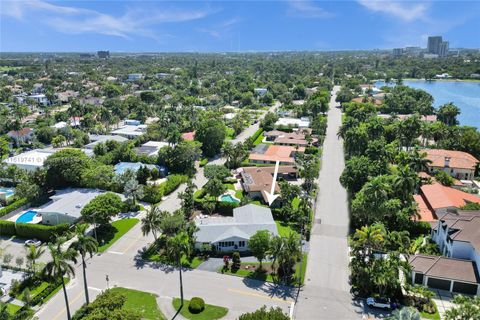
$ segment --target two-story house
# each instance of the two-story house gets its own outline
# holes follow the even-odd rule
[[[443,256],[437,257],[433,256],[419,255],[414,256],[410,261],[413,268],[412,275],[412,282],[425,285],[432,288],[445,290],[459,293],[476,295],[480,295],[480,211],[470,211],[450,210],[438,218],[438,223],[432,227],[432,239],[438,246]]]
[[[470,154],[465,152],[441,149],[424,149],[420,151],[426,153],[426,158],[432,162],[428,166],[429,173],[432,173],[438,170],[444,171],[453,177],[460,180],[470,180],[474,179],[475,171],[480,161]]]

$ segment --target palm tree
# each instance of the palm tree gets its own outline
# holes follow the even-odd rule
[[[98,243],[93,237],[86,235],[86,231],[89,225],[85,224],[77,224],[75,229],[75,233],[77,238],[77,240],[72,243],[69,248],[74,250],[79,253],[82,259],[82,263],[84,283],[85,294],[86,300],[86,304],[89,304],[89,298],[87,281],[86,272],[86,267],[87,269],[85,258],[88,253],[91,258],[96,251],[97,251],[98,247]]]
[[[398,168],[398,172],[394,180],[394,187],[397,193],[404,204],[408,203],[417,187],[419,180],[417,173],[410,169],[409,166],[402,166]]]
[[[169,258],[173,263],[177,264],[179,271],[180,282],[181,308],[183,307],[183,302],[184,298],[183,293],[182,265],[181,261],[183,256],[189,256],[191,252],[192,248],[191,246],[191,242],[188,235],[186,231],[182,231],[171,237],[167,239],[166,248],[166,253]]]
[[[61,246],[66,242],[66,238],[62,237],[57,240],[56,244],[50,244],[48,246],[52,260],[46,264],[43,270],[44,277],[50,278],[56,280],[60,279],[62,283],[62,287],[64,295],[66,305],[67,315],[67,319],[71,320],[71,317],[69,305],[67,292],[66,290],[64,276],[75,276],[74,266],[71,262],[76,263],[77,252],[70,248],[66,250]]]
[[[146,216],[141,220],[142,226],[141,224],[141,229],[144,236],[149,235],[147,234],[152,233],[154,237],[155,243],[157,240],[157,234],[160,230],[161,219],[162,217],[161,213],[157,205],[152,205],[147,211]]]
[[[420,153],[418,149],[416,147],[410,155],[410,164],[413,169],[417,172],[426,171],[424,172],[428,171],[429,167],[429,166],[432,162],[432,161],[425,157],[428,155],[424,152]]]
[[[27,259],[29,266],[29,267],[32,271],[33,275],[35,272],[36,261],[44,254],[45,250],[44,248],[38,248],[32,245],[30,245],[27,249],[26,259]]]
[[[357,245],[364,248],[363,253],[363,258],[368,257],[372,255],[374,249],[379,248],[384,241],[384,232],[382,226],[377,224],[368,226],[364,226],[360,229],[357,229],[353,237],[354,240]]]
[[[419,313],[415,308],[411,307],[405,307],[401,309],[394,310],[391,316],[386,319],[390,320],[420,320],[421,318]]]

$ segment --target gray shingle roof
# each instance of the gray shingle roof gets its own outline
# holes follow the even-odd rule
[[[259,230],[267,230],[273,234],[278,235],[277,228],[270,209],[265,207],[251,204],[234,209],[233,217],[214,217],[195,220],[196,225],[199,229],[196,234],[196,238],[197,242],[207,242],[214,243],[233,237],[239,237],[247,240]]]

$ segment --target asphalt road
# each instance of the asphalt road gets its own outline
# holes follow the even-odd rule
[[[348,274],[349,276],[348,263],[349,263],[347,237],[349,226],[349,214],[346,190],[341,186],[339,179],[344,167],[343,142],[337,138],[337,133],[341,123],[341,111],[336,107],[335,98],[340,87],[336,86],[333,90],[328,113],[328,124],[326,136],[323,147],[322,160],[322,165],[319,178],[319,190],[315,210],[315,222],[311,235],[305,285],[301,290],[295,310],[296,319],[357,319],[362,317],[362,311],[356,304],[349,293]]]
[[[107,288],[106,274],[109,279],[108,287],[119,286],[156,293],[160,297],[179,297],[179,272],[169,267],[154,263],[146,263],[140,259],[142,249],[154,241],[152,236],[143,237],[140,222],[105,252],[94,257],[88,261],[87,271],[89,291],[92,300],[103,290]],[[263,305],[272,306],[278,306],[288,313],[292,307],[296,291],[291,288],[233,276],[223,275],[209,271],[195,270],[186,270],[183,277],[185,298],[189,299],[194,296],[199,296],[205,299],[206,303],[218,305],[229,308],[229,313],[224,319],[228,320],[237,318],[240,314],[258,309]],[[36,313],[40,320],[55,320],[66,319],[66,310],[63,292],[60,291]],[[82,271],[80,265],[76,268],[76,277],[68,284],[67,289],[72,315],[85,301],[83,285]],[[185,189],[184,184],[161,202],[159,206],[161,210],[174,211],[180,207],[179,193]],[[254,133],[258,128],[258,124],[254,124],[241,133],[234,142],[243,141]],[[193,181],[199,187],[203,186],[207,181],[203,174],[203,169],[199,168]],[[222,158],[213,161],[213,163],[224,163]],[[275,104],[270,110],[277,108],[279,104]],[[142,218],[144,212],[137,217]]]

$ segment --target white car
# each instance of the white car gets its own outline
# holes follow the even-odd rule
[[[386,298],[376,298],[370,297],[368,298],[367,298],[366,302],[369,307],[373,307],[387,310],[393,309],[391,304],[390,299]]]
[[[37,247],[41,246],[42,242],[40,240],[34,239],[28,239],[30,240],[26,240],[25,243],[26,246],[33,246]]]

